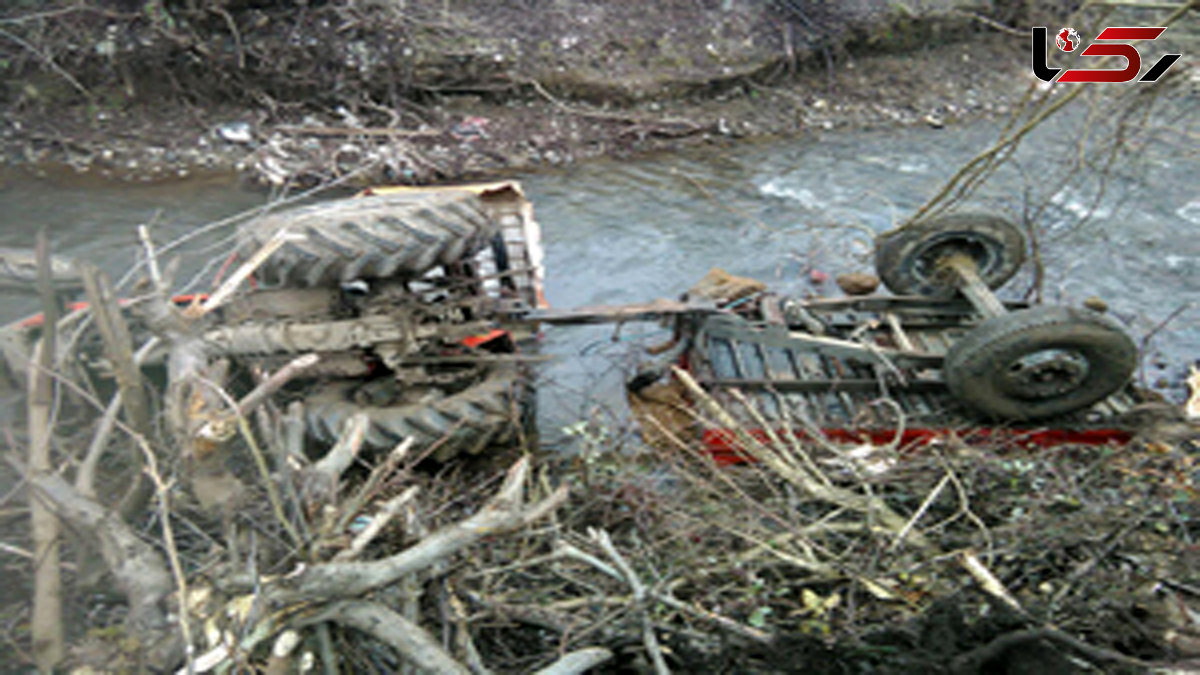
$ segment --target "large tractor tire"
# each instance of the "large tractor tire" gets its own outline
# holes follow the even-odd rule
[[[522,407],[528,388],[515,364],[498,364],[489,368],[476,383],[456,393],[445,395],[428,390],[430,400],[421,400],[410,391],[406,397],[392,396],[361,380],[338,380],[325,383],[305,399],[306,421],[311,434],[323,442],[334,442],[341,432],[346,420],[356,413],[366,413],[369,421],[365,437],[365,446],[387,450],[407,438],[414,438],[414,450],[422,451],[436,445],[433,457],[441,462],[460,454],[476,454],[492,445],[512,442],[522,425]]]
[[[1024,235],[1018,227],[1005,219],[989,213],[962,212],[908,224],[880,235],[876,240],[876,270],[883,283],[894,293],[900,295],[912,294],[941,299],[954,298],[958,289],[941,269],[941,261],[950,254],[966,254],[975,261],[979,274],[989,288],[998,289],[1019,270],[1025,259],[1026,243]]]
[[[297,237],[284,243],[256,272],[257,282],[264,287],[303,287],[332,286],[356,279],[415,278],[435,267],[467,260],[493,239],[499,227],[486,213],[478,196],[461,190],[412,194],[394,194],[353,198],[307,206],[275,213],[243,225],[238,232],[240,258],[247,259],[284,228]]]
[[[1085,408],[1111,394],[1127,383],[1137,364],[1138,349],[1131,339],[1115,321],[1094,311],[1057,306],[1039,306],[986,320],[950,348],[943,366],[946,383],[954,398],[975,411],[991,419],[1020,421],[1047,418]]]

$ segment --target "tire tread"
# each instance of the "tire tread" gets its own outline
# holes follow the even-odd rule
[[[264,287],[297,286],[308,287],[334,285],[356,278],[374,279],[398,276],[416,277],[439,265],[452,263],[481,249],[498,230],[498,225],[484,212],[482,204],[475,195],[464,191],[412,195],[390,195],[355,198],[302,207],[270,215],[243,225],[238,232],[238,253],[242,259],[248,258],[281,230],[287,228],[305,237],[284,243],[258,270],[258,280]]]

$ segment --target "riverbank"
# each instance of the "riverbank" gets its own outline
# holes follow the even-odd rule
[[[1024,34],[994,30],[957,3],[928,2],[904,11],[866,0],[840,8],[836,16],[785,14],[782,9],[728,1],[715,8],[669,3],[634,16],[627,10],[558,3],[534,13],[503,2],[488,10],[464,7],[452,17],[421,14],[383,19],[378,13],[339,15],[345,29],[339,43],[308,48],[337,64],[316,72],[279,42],[281,16],[247,10],[229,14],[241,43],[218,50],[220,34],[189,24],[193,51],[205,45],[215,79],[240,76],[237,92],[184,66],[152,76],[129,64],[135,54],[165,48],[155,42],[126,48],[116,39],[106,67],[84,62],[73,75],[30,70],[8,85],[0,144],[7,163],[41,171],[63,170],[125,181],[169,180],[208,170],[236,170],[257,182],[310,184],[354,173],[359,183],[423,183],[474,178],[603,156],[621,156],[749,137],[793,136],[813,131],[913,125],[941,126],[983,116],[1004,115],[1030,82]],[[292,24],[303,41],[319,40],[330,18],[295,17]],[[378,41],[390,20],[392,44]],[[296,81],[284,86],[277,77],[290,71]],[[195,87],[193,95],[180,95],[180,86]],[[268,69],[263,60],[274,57],[280,65]],[[384,63],[397,48],[402,59]],[[128,30],[146,32],[143,20]]]

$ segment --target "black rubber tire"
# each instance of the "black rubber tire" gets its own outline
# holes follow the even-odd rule
[[[951,347],[944,361],[944,377],[949,390],[958,401],[987,418],[1018,421],[1047,418],[1085,408],[1113,393],[1128,382],[1138,362],[1138,348],[1117,322],[1092,310],[1053,306],[1039,306],[986,320]]]
[[[981,277],[991,289],[999,288],[1017,272],[1025,260],[1026,242],[1023,232],[1008,220],[992,214],[964,212],[911,223],[882,234],[876,238],[876,272],[886,286],[894,293],[900,295],[919,295],[948,300],[957,294],[956,288],[946,282],[936,269],[936,259],[951,248],[967,252],[976,260]]]
[[[240,258],[247,259],[284,227],[305,238],[285,243],[255,272],[258,283],[265,287],[307,287],[336,285],[355,279],[414,278],[437,266],[462,261],[489,244],[499,227],[482,209],[482,203],[476,195],[462,191],[424,193],[383,195],[353,198],[312,205],[276,213],[243,225],[238,234]]]
[[[355,392],[364,384],[362,380],[336,380],[325,383],[305,398],[305,418],[310,433],[320,441],[330,443],[337,439],[347,419],[356,413],[365,412],[369,420],[364,445],[377,449],[389,449],[406,438],[414,438],[414,450],[420,452],[438,442],[433,458],[444,461],[459,454],[477,454],[489,446],[512,443],[522,423],[522,403],[528,389],[518,368],[507,363],[490,368],[480,382],[457,393],[429,402],[389,405],[365,405],[355,401]]]

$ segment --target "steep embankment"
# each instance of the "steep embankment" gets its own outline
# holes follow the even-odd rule
[[[1025,86],[1023,37],[988,29],[1014,16],[980,17],[986,3],[957,0],[812,2],[729,0],[675,0],[655,3],[513,0],[491,3],[409,0],[302,3],[231,1],[67,4],[54,9],[9,9],[0,48],[0,66],[5,72],[3,146],[11,160],[133,179],[167,178],[203,168],[240,167],[269,182],[327,179],[370,164],[362,180],[432,181],[722,138],[874,124],[921,123],[940,125],[961,116],[997,112],[1011,92]]]

